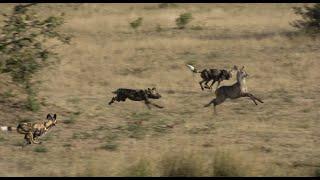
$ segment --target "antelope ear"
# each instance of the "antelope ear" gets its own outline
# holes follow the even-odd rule
[[[48,120],[52,120],[53,119],[51,115],[52,114],[47,114],[47,118]]]
[[[57,115],[55,114],[54,113],[53,119],[56,120]]]

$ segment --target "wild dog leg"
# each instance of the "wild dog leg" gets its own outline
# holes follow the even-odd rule
[[[205,87],[206,89],[210,89],[210,86],[209,88],[208,84],[211,80],[205,82]]]
[[[212,89],[213,84],[216,82],[214,79],[209,87],[209,89]]]
[[[154,103],[150,102],[150,104],[158,108],[163,108],[163,106],[158,105]]]
[[[203,82],[205,82],[205,80],[203,80],[199,82],[201,89],[204,90],[203,86],[202,85]]]
[[[107,104],[111,105],[113,102],[114,104],[114,102],[116,99],[116,97],[113,97],[109,103]]]

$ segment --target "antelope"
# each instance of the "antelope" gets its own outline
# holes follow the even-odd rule
[[[236,76],[237,78],[237,82],[230,86],[222,86],[220,87],[216,90],[215,91],[216,98],[209,102],[208,104],[204,105],[204,107],[209,107],[212,103],[214,108],[214,113],[217,114],[216,111],[216,106],[224,102],[227,98],[232,99],[236,99],[242,97],[248,97],[256,104],[254,105],[258,105],[256,101],[256,100],[261,103],[265,103],[262,100],[256,97],[252,94],[248,92],[248,90],[246,86],[246,77],[248,77],[248,75],[244,70],[244,66],[240,69],[239,70],[237,66],[234,66],[234,68],[237,72]]]

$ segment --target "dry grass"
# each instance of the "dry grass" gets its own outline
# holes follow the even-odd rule
[[[59,123],[41,147],[49,151],[42,153],[35,152],[33,145],[22,149],[16,144],[22,142],[23,137],[15,133],[1,134],[0,139],[0,161],[0,176],[119,176],[129,162],[139,162],[138,157],[148,157],[146,161],[150,162],[152,176],[161,176],[161,171],[157,171],[163,152],[170,152],[178,149],[193,150],[211,161],[210,155],[219,148],[233,149],[236,158],[239,152],[245,155],[244,161],[255,159],[250,162],[255,164],[245,176],[313,176],[320,162],[319,135],[319,92],[320,87],[319,58],[319,40],[300,36],[290,39],[285,35],[294,30],[288,23],[298,18],[290,8],[299,4],[179,4],[175,7],[159,8],[157,4],[41,4],[35,11],[45,14],[66,13],[66,22],[64,30],[75,35],[71,46],[56,47],[56,51],[60,53],[61,62],[55,66],[45,69],[36,76],[36,80],[42,80],[39,97],[45,101],[39,112],[34,113],[23,109],[25,97],[21,89],[13,84],[7,76],[0,75],[0,108],[0,125],[14,125],[25,118],[32,121],[44,119],[48,112],[57,113]],[[230,68],[234,65],[244,65],[250,76],[247,81],[249,91],[264,100],[264,104],[256,106],[246,98],[226,102],[217,107],[218,116],[214,116],[211,108],[201,108],[213,98],[213,93],[201,90],[198,84],[200,78],[192,73],[185,67],[185,63],[192,63],[199,69],[208,67],[219,68]],[[128,101],[106,105],[113,95],[111,91],[120,87],[137,88],[156,86],[164,98],[154,101],[166,108],[147,110],[143,103]],[[175,29],[175,20],[182,12],[191,12],[194,18],[190,23],[190,27],[183,30]],[[129,164],[136,168],[126,175],[151,175],[143,162],[137,165]],[[144,17],[143,24],[136,33],[130,28],[129,23],[138,17]],[[205,170],[190,175],[222,175],[208,172],[210,162],[205,161],[203,166]],[[12,4],[0,4],[0,9],[7,13]],[[142,120],[142,126],[136,126],[129,123]],[[235,80],[222,82],[222,85],[232,84]],[[188,161],[181,161],[184,167],[189,168]],[[201,26],[202,30],[193,30],[192,26]],[[165,128],[167,124],[175,124],[174,128]],[[230,175],[243,175],[237,171]],[[227,164],[226,166],[233,167],[239,165]],[[157,30],[160,25],[161,31]]]

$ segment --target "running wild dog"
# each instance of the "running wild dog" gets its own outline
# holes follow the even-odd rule
[[[156,88],[149,89],[151,88],[145,89],[132,89],[120,88],[115,91],[111,92],[117,95],[116,96],[112,98],[108,105],[110,105],[116,101],[120,102],[121,101],[125,101],[127,98],[133,101],[144,101],[148,108],[151,109],[150,104],[158,108],[163,108],[163,107],[158,105],[151,102],[150,101],[149,99],[157,99],[161,98],[161,95],[157,92]]]
[[[220,83],[224,80],[229,80],[232,76],[232,72],[233,70],[228,71],[224,69],[221,70],[217,69],[205,69],[201,71],[199,71],[194,67],[188,64],[187,63],[187,67],[194,73],[200,73],[200,76],[202,79],[199,83],[202,90],[204,90],[204,88],[201,84],[205,83],[205,88],[210,89],[212,88],[213,84],[217,81],[218,83],[217,88],[219,87]],[[208,86],[208,84],[212,79],[212,82],[210,86]]]
[[[25,144],[23,145],[32,144],[39,144],[43,143],[36,140],[41,136],[45,135],[49,130],[57,124],[56,115],[57,114],[51,115],[53,114],[47,114],[47,121],[42,122],[30,123],[32,122],[23,123],[19,123],[17,127],[7,126],[1,126],[1,130],[4,131],[12,131],[16,130],[18,133],[23,134],[24,134]]]
[[[209,107],[212,103],[214,107],[214,112],[216,115],[216,106],[222,103],[228,98],[232,99],[236,99],[242,97],[248,97],[257,105],[258,105],[256,101],[256,100],[263,104],[263,101],[256,97],[252,94],[248,92],[246,85],[246,77],[248,77],[248,74],[243,70],[244,68],[244,66],[239,70],[237,66],[234,66],[234,68],[237,72],[237,82],[230,86],[222,86],[218,88],[215,92],[216,96],[216,98],[214,99],[209,103],[204,106],[205,107]]]

